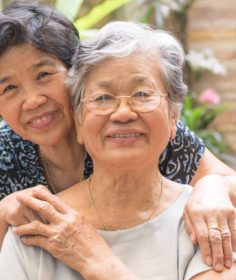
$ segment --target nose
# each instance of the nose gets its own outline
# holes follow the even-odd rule
[[[40,106],[46,103],[47,103],[48,98],[43,94],[42,93],[40,90],[35,87],[29,87],[31,88],[24,89],[24,99],[22,109],[25,110],[31,110],[36,109]]]
[[[138,114],[134,111],[131,108],[128,102],[128,99],[126,98],[120,98],[117,106],[113,113],[110,116],[110,120],[112,121],[123,122],[123,123],[135,120],[138,118]]]

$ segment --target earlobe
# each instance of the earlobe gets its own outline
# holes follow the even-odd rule
[[[170,119],[171,123],[170,136],[171,139],[173,139],[176,137],[176,133],[177,127],[176,129],[177,125],[177,121],[178,117],[176,112],[172,111],[171,116],[171,121]]]
[[[170,134],[170,138],[173,139],[176,137],[176,125],[177,124],[173,125],[172,124]]]

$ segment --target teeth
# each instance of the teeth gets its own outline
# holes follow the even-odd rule
[[[36,123],[37,124],[42,122],[48,119],[50,117],[47,116],[45,116],[39,119],[35,119],[37,120],[32,121],[32,123]]]
[[[119,134],[111,135],[111,138],[123,138],[134,137],[138,137],[144,135],[140,133],[132,133],[130,134]]]

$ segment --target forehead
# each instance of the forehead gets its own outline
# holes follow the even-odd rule
[[[39,65],[37,66],[41,66],[44,64],[49,64],[47,65],[53,64],[56,62],[62,63],[61,61],[55,58],[51,55],[39,50],[30,44],[25,43],[27,44],[22,44],[15,46],[9,47],[0,57],[0,70],[1,72],[5,70],[11,69],[13,70],[16,66],[20,66],[26,68],[26,69],[36,67],[38,63]]]
[[[161,73],[158,59],[155,57],[141,54],[129,55],[131,56],[123,57],[109,58],[93,68],[88,75],[86,81],[87,86],[96,85],[102,86],[123,85],[127,85],[133,86],[145,84],[150,84],[150,86],[158,87],[158,88],[162,87]]]

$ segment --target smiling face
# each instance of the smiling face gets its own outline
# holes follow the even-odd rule
[[[35,143],[41,145],[53,145],[65,137],[71,129],[73,122],[70,109],[67,90],[64,84],[68,71],[64,64],[59,60],[47,54],[36,49],[31,44],[24,44],[8,48],[4,54],[0,56],[0,114],[3,118],[11,127],[14,131],[22,137]]]
[[[166,97],[163,97],[159,106],[154,111],[142,113],[132,110],[127,102],[127,98],[121,98],[118,108],[108,115],[104,116],[96,115],[92,109],[84,103],[81,110],[77,115],[78,139],[80,143],[84,143],[96,166],[96,162],[127,168],[132,163],[142,164],[143,160],[151,160],[156,163],[158,158],[164,149],[175,128],[176,120],[176,114],[171,110]],[[156,93],[164,94],[165,90],[162,82],[160,72],[157,64],[153,58],[138,54],[127,57],[110,59],[93,68],[87,76],[85,87],[85,98],[98,92],[113,94],[115,96],[125,96],[141,90],[149,90]]]

